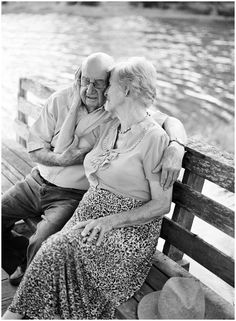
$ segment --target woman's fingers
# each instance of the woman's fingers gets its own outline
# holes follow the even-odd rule
[[[95,226],[92,231],[90,235],[87,240],[88,242],[92,242],[92,241],[96,236],[97,238],[97,234],[99,234],[101,230],[102,229],[98,226]]]
[[[91,220],[93,219],[86,221],[78,223],[78,228],[84,228],[81,233],[83,243],[91,242],[95,239],[97,238],[96,246],[97,245],[98,247],[101,243],[105,233],[112,229],[111,228],[109,225],[107,225],[109,224],[102,219]]]
[[[100,246],[101,243],[104,235],[105,233],[102,229],[99,234],[98,239],[96,243],[97,246]]]
[[[81,233],[82,236],[85,237],[89,235],[90,233],[90,231],[93,227],[93,225],[92,225],[94,221],[95,220],[90,220],[86,221],[80,223],[84,223],[84,225],[80,227],[84,227],[83,231]]]

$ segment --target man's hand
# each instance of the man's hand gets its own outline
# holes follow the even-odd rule
[[[85,157],[87,153],[91,150],[91,147],[86,148],[82,148],[78,149],[78,144],[79,140],[77,136],[74,136],[74,139],[70,146],[62,153],[61,154],[57,154],[57,158],[59,163],[59,166],[68,166],[78,164],[83,164],[84,157]]]
[[[161,170],[161,185],[163,188],[163,190],[166,190],[172,186],[177,179],[179,174],[182,167],[182,162],[185,150],[184,151],[184,147],[175,142],[171,142],[171,144],[167,147],[161,160],[157,167],[153,170],[153,173],[157,173]]]

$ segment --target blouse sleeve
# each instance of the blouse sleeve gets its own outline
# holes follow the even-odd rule
[[[157,166],[160,162],[162,158],[164,151],[167,147],[169,143],[169,138],[168,136],[163,129],[159,128],[155,128],[155,129],[150,131],[147,136],[144,142],[143,147],[143,165],[144,171],[146,178],[150,181],[155,181],[159,180],[159,175],[155,174],[152,172]]]

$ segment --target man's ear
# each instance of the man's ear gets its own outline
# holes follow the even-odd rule
[[[82,74],[81,70],[81,66],[79,66],[75,73],[75,80],[79,82],[80,82],[81,78],[81,74]]]

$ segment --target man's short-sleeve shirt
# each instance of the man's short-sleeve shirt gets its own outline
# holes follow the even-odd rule
[[[52,94],[47,101],[42,111],[40,116],[31,127],[28,142],[28,151],[31,152],[45,147],[53,150],[56,144],[60,130],[71,106],[73,95],[73,87],[69,87]],[[83,165],[73,165],[64,167],[62,166],[47,166],[40,164],[36,164],[42,177],[48,181],[60,187],[72,188],[85,190],[89,188],[89,183],[86,177]],[[79,138],[79,143],[78,148],[87,148],[85,147],[93,148],[98,139],[98,131],[95,129],[87,133],[83,136]],[[158,111],[154,113],[152,111],[152,116],[158,124],[162,126],[168,116]],[[87,109],[85,107],[81,107],[80,116],[81,117],[80,122],[88,115]],[[107,119],[107,113],[104,111],[104,119]],[[98,125],[101,124],[99,119]]]

